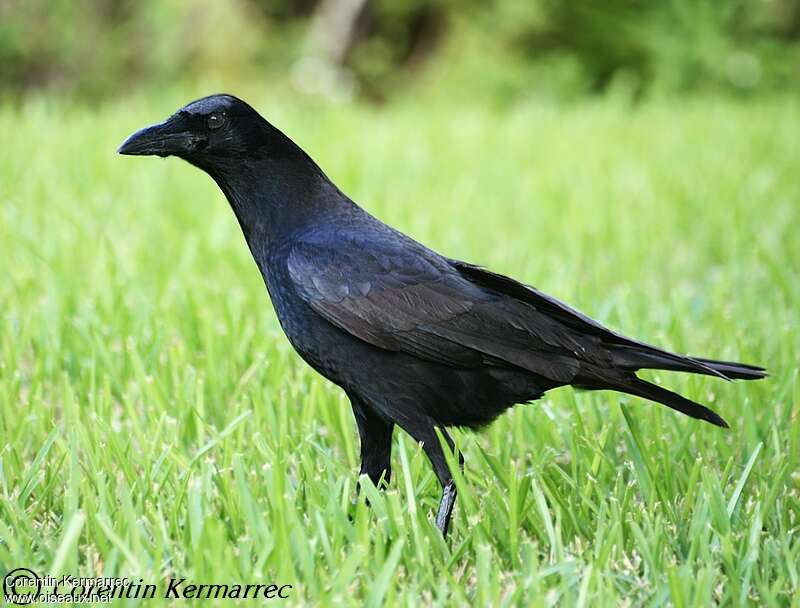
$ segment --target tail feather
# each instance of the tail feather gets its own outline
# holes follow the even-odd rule
[[[612,352],[616,364],[633,371],[641,369],[651,369],[692,373],[717,376],[727,380],[736,379],[751,380],[763,378],[768,374],[762,367],[742,363],[690,357],[685,357],[664,351],[639,347],[619,346]]]
[[[765,378],[768,374],[766,369],[761,367],[743,363],[697,358],[695,360],[704,364],[732,379],[754,380]]]
[[[688,399],[678,394],[633,376],[608,387],[612,389],[660,403],[691,417],[702,420],[723,428],[730,428],[725,420],[709,408]]]

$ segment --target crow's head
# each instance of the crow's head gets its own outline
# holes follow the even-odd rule
[[[202,167],[222,161],[254,155],[266,143],[273,128],[250,106],[236,97],[224,94],[219,94],[203,98],[186,105],[164,121],[133,133],[118,149],[118,153],[128,155],[140,155],[177,156]]]

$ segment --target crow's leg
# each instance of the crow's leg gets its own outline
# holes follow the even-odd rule
[[[442,448],[441,442],[435,431],[433,426],[425,428],[419,428],[407,429],[416,441],[422,442],[424,451],[431,462],[438,479],[442,487],[442,495],[436,517],[436,524],[443,536],[447,535],[448,530],[457,494],[455,485]],[[449,435],[443,428],[439,427],[439,431],[451,450],[455,452],[455,446]],[[459,451],[458,456],[459,466],[463,468],[463,457]]]
[[[394,424],[385,420],[371,409],[365,402],[353,395],[349,395],[360,436],[361,466],[360,475],[367,475],[376,487],[381,487],[389,484],[391,473],[390,462],[392,433]]]
[[[443,488],[442,495],[436,517],[436,524],[444,537],[446,537],[448,532],[450,522],[457,494],[455,483],[451,478]]]

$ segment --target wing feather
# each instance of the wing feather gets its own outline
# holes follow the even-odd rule
[[[464,277],[445,259],[422,248],[409,248],[407,243],[361,244],[340,240],[333,246],[326,243],[302,241],[295,243],[288,257],[289,273],[302,298],[325,319],[356,337],[385,350],[406,352],[418,357],[457,367],[473,367],[488,364],[522,368],[559,382],[571,382],[579,370],[580,362],[575,356],[587,349],[579,334],[528,305],[487,290]]]

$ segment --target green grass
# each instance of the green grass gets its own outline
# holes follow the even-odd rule
[[[170,95],[159,101],[134,100],[94,111],[33,102],[22,109],[0,108],[0,537],[0,571],[20,566],[51,574],[126,576],[160,584],[171,575],[206,583],[291,583],[294,604],[505,605],[800,605],[800,385],[798,381],[800,282],[800,123],[795,100],[657,102],[635,109],[608,101],[563,108],[538,104],[494,112],[471,106],[318,107],[265,97],[255,105],[309,151],[341,187],[369,210],[445,254],[483,264],[537,285],[623,332],[680,352],[765,364],[773,373],[766,381],[745,384],[667,373],[650,376],[718,410],[733,426],[727,432],[650,403],[609,393],[553,392],[536,404],[516,407],[480,434],[455,432],[467,462],[450,539],[444,543],[431,522],[440,491],[422,450],[400,431],[395,434],[392,489],[381,495],[369,486],[354,505],[359,439],[343,393],[303,365],[284,339],[233,215],[210,179],[182,162],[117,157],[113,150],[133,129],[162,118],[188,98]]]

